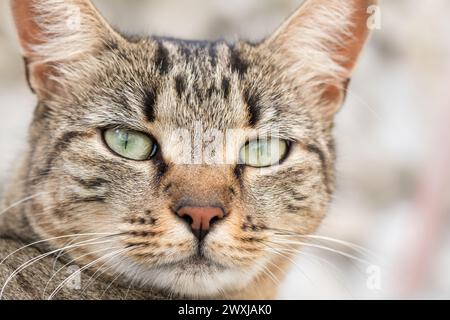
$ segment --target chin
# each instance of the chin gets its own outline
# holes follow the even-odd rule
[[[156,267],[134,262],[127,258],[122,260],[119,264],[112,262],[117,272],[123,275],[127,282],[138,288],[150,290],[158,290],[173,298],[204,299],[224,298],[246,287],[254,280],[258,273],[257,268],[227,267],[206,258],[200,257],[193,257],[173,263],[162,264]]]

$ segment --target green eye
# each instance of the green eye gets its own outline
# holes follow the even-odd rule
[[[130,130],[118,129],[109,129],[104,132],[104,139],[109,148],[114,152],[119,155],[125,158],[133,160],[138,160],[140,161],[149,159],[153,154],[156,150],[156,146],[154,142],[150,137],[145,134],[138,132]]]
[[[285,140],[274,138],[269,138],[267,139],[260,139],[249,141],[240,151],[240,162],[249,166],[259,168],[264,167],[268,167],[279,163],[286,155],[288,151],[288,142]]]

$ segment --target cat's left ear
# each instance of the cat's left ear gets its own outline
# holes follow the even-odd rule
[[[61,74],[66,66],[72,61],[85,59],[87,55],[94,54],[104,46],[106,42],[116,42],[122,39],[107,23],[89,0],[11,0],[11,7],[26,65],[28,78],[31,87],[39,96],[43,96],[47,93],[55,91],[55,86],[59,81],[58,77],[63,78]]]
[[[371,15],[376,8],[377,0],[306,0],[303,4],[264,44],[266,48],[270,50],[270,54],[289,76],[293,81],[297,81],[298,87],[306,91],[313,104],[320,104],[323,109],[321,113],[326,117],[332,117],[344,100],[346,88],[361,50],[369,34],[372,20]]]

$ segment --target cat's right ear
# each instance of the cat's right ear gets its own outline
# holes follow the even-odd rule
[[[69,65],[71,61],[82,59],[87,55],[95,53],[107,42],[122,41],[121,37],[110,27],[89,0],[11,0],[12,11],[19,37],[27,70],[27,76],[31,89],[39,96],[46,96],[50,92],[55,92],[59,83],[58,76],[62,76],[64,66]]]

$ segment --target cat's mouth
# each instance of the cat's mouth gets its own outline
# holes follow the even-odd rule
[[[192,270],[197,271],[207,269],[212,269],[218,271],[222,271],[228,269],[227,267],[220,263],[211,259],[202,254],[196,253],[191,256],[187,258],[180,260],[176,262],[171,262],[165,263],[159,266],[159,268],[177,269],[181,269],[187,271]]]

